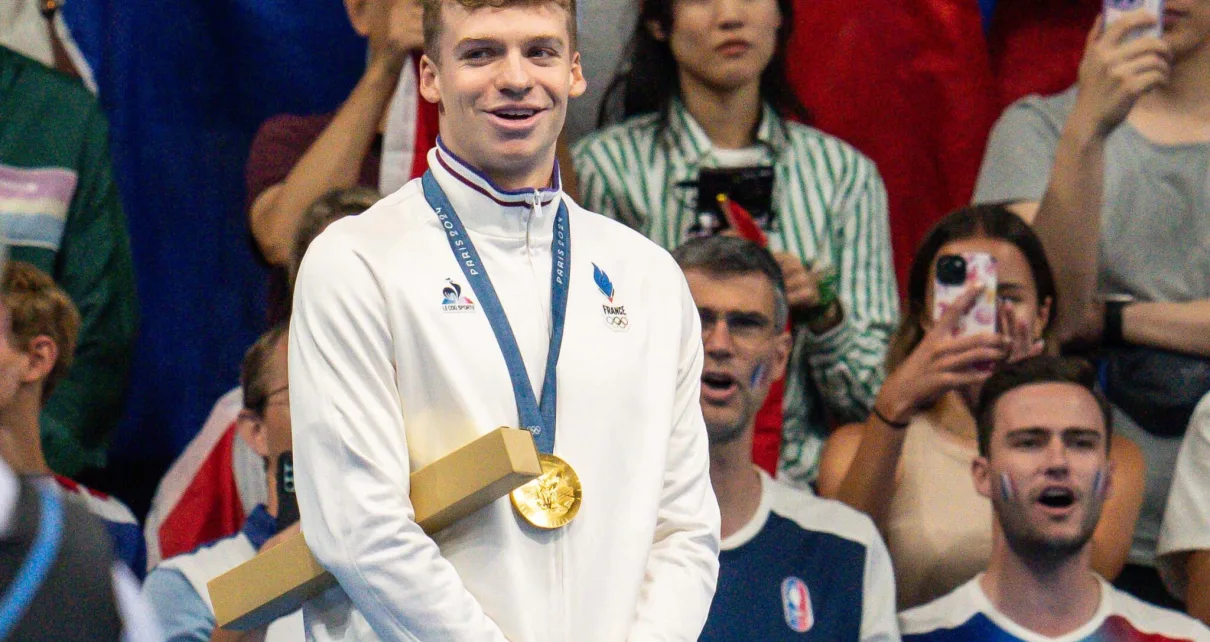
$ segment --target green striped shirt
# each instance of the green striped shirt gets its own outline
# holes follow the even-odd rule
[[[837,422],[863,421],[884,378],[885,349],[898,317],[897,293],[892,264],[885,188],[873,163],[850,146],[815,129],[781,119],[769,106],[765,106],[756,138],[767,149],[774,168],[774,229],[768,232],[770,251],[794,254],[809,266],[836,266],[845,321],[821,336],[797,327],[784,404],[784,423],[779,476],[802,485],[816,478],[819,451],[828,434],[825,410]],[[572,153],[584,207],[628,224],[669,250],[684,242],[697,218],[692,186],[700,168],[717,165],[708,136],[678,100],[673,102],[666,127],[661,132],[656,114],[637,117],[588,136],[575,145]]]

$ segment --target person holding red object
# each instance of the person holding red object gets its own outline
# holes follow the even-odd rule
[[[642,6],[628,73],[614,81],[627,120],[579,141],[572,150],[583,201],[588,208],[623,222],[670,250],[692,236],[717,228],[716,198],[707,188],[707,177],[739,177],[742,184],[757,185],[744,203],[740,190],[719,189],[755,215],[784,276],[796,344],[786,377],[784,400],[758,417],[755,457],[763,465],[769,449],[779,450],[777,475],[800,486],[815,480],[819,450],[834,424],[863,420],[882,380],[886,345],[899,311],[892,269],[885,190],[875,164],[844,142],[799,122],[810,118],[787,83],[787,46],[796,4],[788,0],[706,0],[695,2],[648,0]],[[775,385],[769,399],[779,397]]]

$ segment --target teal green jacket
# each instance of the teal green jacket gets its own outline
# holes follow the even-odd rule
[[[10,259],[29,262],[51,275],[79,307],[82,323],[74,364],[45,407],[41,418],[44,450],[51,468],[62,475],[74,476],[86,467],[104,467],[109,441],[121,415],[138,316],[134,272],[126,224],[111,171],[107,125],[95,97],[77,81],[0,46],[0,227],[10,246]]]

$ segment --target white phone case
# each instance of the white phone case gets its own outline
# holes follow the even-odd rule
[[[966,262],[966,281],[960,285],[949,285],[934,281],[934,320],[939,319],[946,309],[955,302],[970,285],[977,283],[983,285],[984,289],[972,307],[959,321],[954,336],[965,336],[983,333],[995,334],[997,330],[997,267],[995,259],[988,253],[962,253],[961,255]]]

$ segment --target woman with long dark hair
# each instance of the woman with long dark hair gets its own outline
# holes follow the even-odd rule
[[[1055,317],[1057,292],[1050,266],[1038,237],[1023,220],[999,204],[962,208],[939,221],[922,241],[910,270],[905,314],[890,346],[887,377],[866,422],[840,428],[829,440],[821,461],[819,491],[869,514],[884,534],[895,570],[900,609],[927,603],[952,591],[985,568],[991,552],[992,509],[989,501],[975,492],[970,465],[978,454],[973,402],[997,363],[1033,356],[1051,348],[1048,334]],[[1141,451],[1130,440],[1114,436],[1111,451],[1111,492],[1092,538],[1094,570],[1112,580],[1124,566],[1143,497],[1143,461]],[[955,336],[958,314],[972,303],[977,292],[970,288],[940,319],[933,319],[934,285],[939,256],[986,253],[996,261],[998,333]]]
[[[783,434],[780,474],[799,484],[811,483],[829,420],[842,422],[862,420],[881,381],[886,345],[898,314],[891,262],[885,189],[873,163],[845,143],[803,124],[808,114],[786,83],[784,55],[792,17],[792,0],[644,0],[628,63],[615,86],[627,120],[581,140],[572,151],[585,207],[628,224],[670,250],[692,235],[718,233],[725,217],[714,196],[721,192],[752,212],[785,276],[796,340],[786,385],[784,432],[779,421],[772,429]]]

